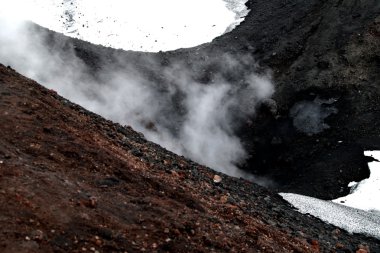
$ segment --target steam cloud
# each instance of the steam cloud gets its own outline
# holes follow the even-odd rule
[[[299,131],[309,135],[317,134],[325,130],[330,128],[328,124],[324,122],[330,115],[338,113],[338,109],[337,109],[331,105],[337,101],[337,100],[333,98],[327,100],[321,99],[318,97],[311,101],[301,101],[297,103],[292,107],[290,111],[290,115],[293,119],[293,124],[295,128]]]
[[[254,60],[249,56],[233,57],[227,54],[208,56],[206,63],[200,62],[191,67],[181,61],[171,62],[164,66],[148,55],[143,63],[159,77],[160,81],[148,77],[133,65],[126,63],[121,70],[111,64],[95,75],[89,74],[88,67],[76,56],[74,47],[62,50],[68,44],[46,46],[46,34],[39,32],[26,23],[20,23],[0,19],[0,63],[11,66],[25,75],[56,91],[61,95],[104,117],[120,123],[130,125],[138,131],[143,132],[148,139],[158,143],[170,150],[232,176],[247,176],[237,168],[238,164],[244,161],[247,155],[240,140],[235,134],[236,127],[254,113],[258,103],[271,96],[274,90],[268,74],[256,74]],[[201,73],[211,66],[215,68],[205,85]],[[123,58],[114,60],[123,63]]]

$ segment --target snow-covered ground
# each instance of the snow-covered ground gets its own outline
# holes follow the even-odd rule
[[[69,36],[106,46],[128,50],[147,51],[152,52],[174,50],[174,49],[191,47],[208,42],[233,28],[242,21],[249,12],[244,3],[248,0],[194,0],[190,1],[184,0],[106,0],[11,0],[1,5],[0,14],[30,20],[40,25]]]
[[[324,221],[344,229],[352,233],[363,233],[380,239],[380,216],[371,212],[367,212],[362,210],[341,205],[330,201],[326,201],[306,196],[289,193],[281,193],[280,195],[295,207],[302,213],[307,213],[319,218]]]
[[[295,207],[302,213],[308,213],[321,219],[344,229],[350,232],[367,234],[376,237],[380,239],[380,200],[379,196],[380,192],[380,162],[377,161],[369,163],[370,173],[370,177],[358,183],[354,182],[350,183],[351,188],[351,192],[349,195],[330,201],[326,201],[301,195],[288,193],[280,193],[281,196]],[[366,151],[365,156],[371,156],[380,161],[380,151]]]

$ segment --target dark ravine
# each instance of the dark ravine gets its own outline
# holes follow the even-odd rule
[[[0,214],[1,223],[0,236],[0,251],[5,253],[24,252],[232,252],[380,252],[380,241],[357,234],[353,235],[308,215],[302,215],[292,208],[277,194],[250,182],[220,174],[222,181],[216,184],[213,180],[217,172],[172,153],[149,141],[129,127],[125,127],[107,120],[59,96],[56,92],[46,89],[35,82],[20,75],[10,68],[0,65]]]
[[[157,69],[150,69],[144,62],[146,55],[161,63],[163,69],[172,62],[180,60],[194,70],[194,76],[206,84],[218,73],[218,68],[211,59],[222,53],[234,55],[252,55],[263,72],[271,70],[276,88],[272,103],[277,110],[268,110],[268,105],[264,104],[256,115],[237,130],[251,157],[240,167],[257,175],[268,177],[277,182],[272,187],[275,191],[294,192],[329,200],[347,194],[349,190],[347,186],[350,181],[359,181],[369,176],[367,161],[362,152],[367,149],[378,149],[380,145],[379,119],[380,119],[379,61],[380,3],[375,0],[356,1],[352,0],[320,1],[273,0],[275,1],[248,1],[247,5],[251,10],[245,21],[231,32],[217,38],[211,43],[192,48],[154,54],[150,53],[128,52],[97,46],[81,41],[67,38],[55,33],[47,32],[47,40],[54,50],[73,50],[87,65],[93,76],[103,68],[122,69],[125,63],[133,64],[145,75],[150,77],[160,85],[164,83]],[[312,103],[316,100],[335,101],[329,104],[323,104],[316,110],[334,110],[335,112],[321,119],[317,116],[300,120],[316,122],[317,126],[328,125],[322,132],[307,135],[294,127],[291,109],[299,103]],[[235,76],[231,75],[229,79],[234,80]],[[199,65],[203,71],[199,74]]]

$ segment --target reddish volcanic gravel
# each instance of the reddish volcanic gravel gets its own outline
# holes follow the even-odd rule
[[[299,214],[293,210],[277,195],[242,179],[235,179],[215,172],[203,166],[194,163],[145,140],[143,136],[128,127],[123,127],[106,120],[58,96],[55,91],[49,90],[1,65],[0,70],[0,217],[1,223],[0,252],[208,252],[340,252],[343,248],[352,253],[361,248],[376,249],[379,241],[361,236],[353,236],[313,218]]]
[[[1,106],[0,184],[1,222],[1,252],[79,252],[87,251],[114,252],[155,251],[159,252],[220,251],[249,252],[255,250],[266,252],[316,252],[303,238],[294,238],[265,224],[259,219],[246,214],[241,208],[244,202],[231,203],[228,192],[219,192],[212,180],[214,175],[211,171],[157,147],[148,145],[142,136],[128,128],[123,128],[87,112],[63,100],[57,100],[56,92],[48,90],[8,69],[1,67]]]

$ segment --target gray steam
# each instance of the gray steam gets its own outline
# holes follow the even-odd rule
[[[236,57],[226,54],[211,56],[203,63],[190,67],[185,62],[179,61],[163,66],[152,57],[146,57],[144,64],[160,77],[160,82],[148,77],[140,70],[128,63],[124,64],[123,69],[117,69],[111,64],[94,76],[89,74],[87,66],[76,56],[74,48],[62,51],[63,45],[56,45],[53,50],[45,45],[45,35],[25,24],[0,20],[0,62],[13,68],[49,88],[56,90],[59,94],[88,109],[116,122],[129,125],[141,132],[149,139],[171,150],[215,169],[233,176],[246,176],[237,169],[237,165],[245,160],[247,155],[240,140],[235,134],[236,127],[254,113],[258,104],[273,94],[273,86],[268,75],[260,75],[256,73],[253,59],[249,56],[240,55]],[[216,70],[209,74],[208,85],[201,81],[201,74],[210,66],[216,66]],[[124,59],[114,59],[120,62]]]
[[[317,134],[329,128],[328,124],[323,121],[332,114],[338,113],[338,109],[337,109],[331,105],[337,101],[337,100],[333,98],[324,100],[318,97],[311,101],[302,101],[297,103],[292,107],[290,111],[290,115],[293,119],[293,124],[296,129],[301,132],[310,135]]]

